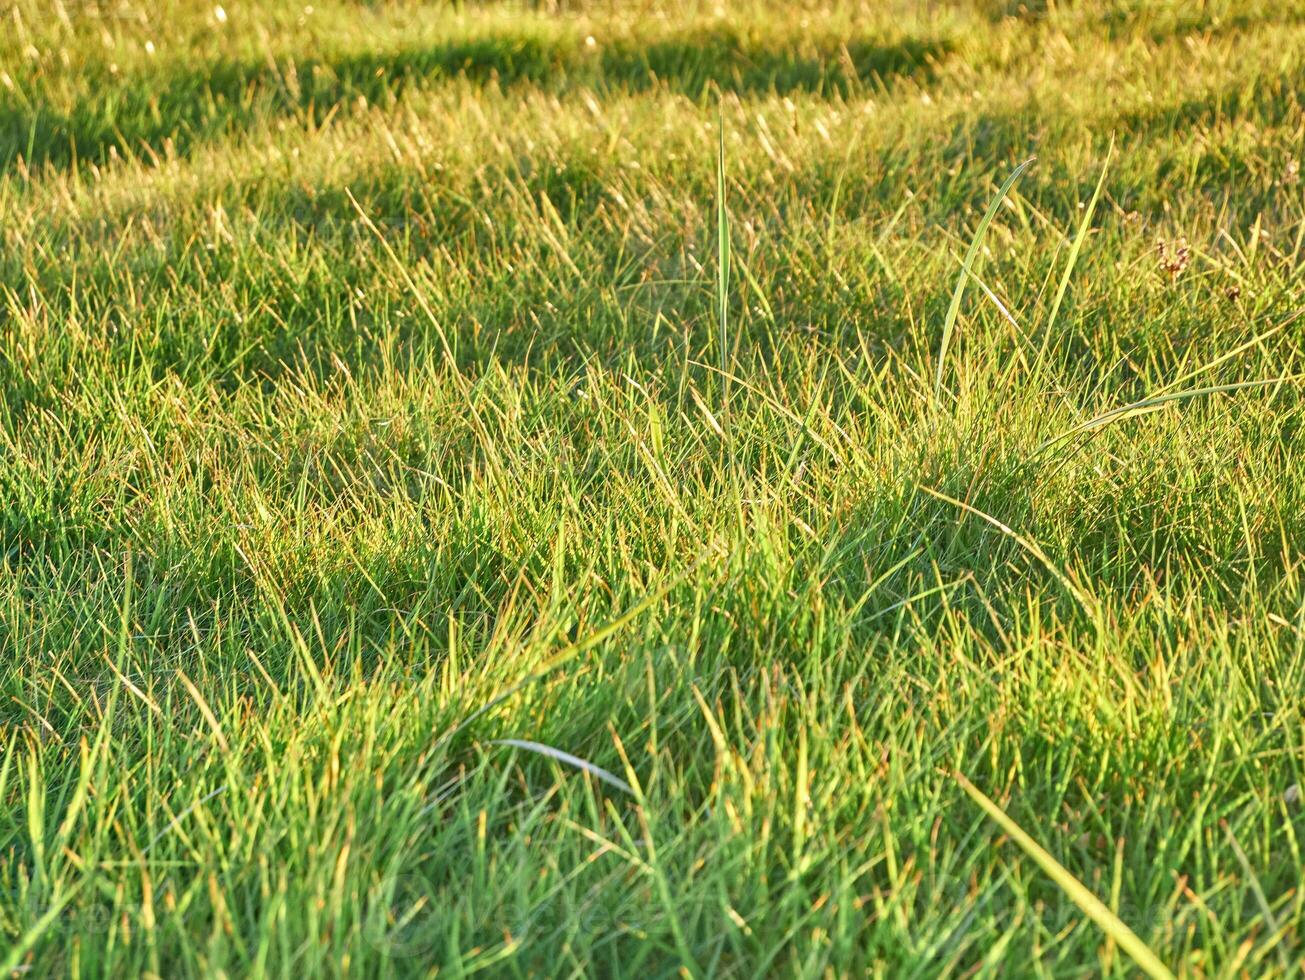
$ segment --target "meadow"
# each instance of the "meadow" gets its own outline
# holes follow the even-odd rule
[[[401,0],[0,0],[0,976],[1294,977],[1305,960],[1305,425],[1305,7],[1296,0],[630,0],[418,4]]]

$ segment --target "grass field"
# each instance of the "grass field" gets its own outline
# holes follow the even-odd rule
[[[1305,7],[1294,0],[958,0],[484,3],[0,0],[0,975],[45,976],[1129,976],[1288,977],[1305,961],[1305,399]]]

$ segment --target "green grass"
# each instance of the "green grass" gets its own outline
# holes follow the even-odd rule
[[[0,972],[37,976],[981,976],[1292,976],[1305,959],[1305,809],[1305,317],[1305,8],[1283,0],[801,3],[337,3],[112,3],[0,0]]]

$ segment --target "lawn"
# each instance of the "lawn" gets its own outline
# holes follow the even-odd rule
[[[0,0],[0,976],[976,977],[1293,976],[1305,959],[1305,174],[1305,7],[1296,0],[805,0],[470,2]]]

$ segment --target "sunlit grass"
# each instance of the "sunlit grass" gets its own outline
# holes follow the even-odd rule
[[[1305,957],[1300,851],[1305,665],[1303,341],[1305,21],[1288,5],[1267,2],[1015,4],[657,4],[642,17],[616,4],[51,4],[21,0],[0,8],[0,546],[0,973],[105,975],[995,976],[1291,976]]]

